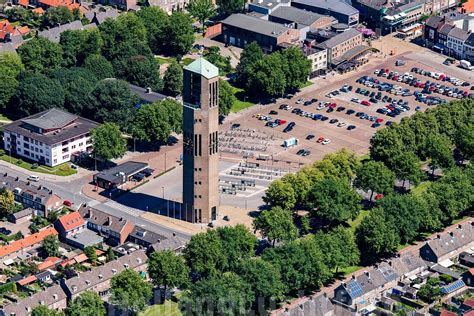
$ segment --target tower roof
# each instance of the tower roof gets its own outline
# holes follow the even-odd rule
[[[208,79],[214,78],[215,77],[219,75],[219,69],[214,65],[203,58],[199,58],[188,65],[184,67],[184,69],[194,73],[196,73]]]

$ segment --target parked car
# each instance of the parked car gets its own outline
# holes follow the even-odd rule
[[[310,140],[316,137],[312,134],[308,134],[310,135],[307,135],[306,139],[309,140]]]
[[[27,178],[27,180],[35,182],[38,182],[40,180],[38,176],[36,175],[29,175]]]
[[[276,115],[279,113],[277,111],[273,110],[272,109],[269,113],[269,115]]]
[[[317,143],[321,143],[326,139],[323,137],[319,137],[317,141]]]
[[[331,140],[329,139],[325,139],[322,143],[323,145],[327,145],[331,143]]]
[[[350,115],[355,113],[355,110],[351,109],[348,109],[346,112],[347,115]]]
[[[349,125],[347,128],[347,130],[352,130],[356,128],[356,126],[354,125]]]
[[[338,122],[338,119],[332,119],[328,122],[331,124],[334,124]]]
[[[365,100],[364,100],[360,102],[362,103],[361,104],[365,106],[370,106],[371,105],[369,101]]]
[[[64,200],[63,202],[63,206],[64,205],[68,207],[72,207],[73,203],[68,200]]]

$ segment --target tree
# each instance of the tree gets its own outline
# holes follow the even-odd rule
[[[101,35],[97,29],[91,29],[89,30],[67,30],[61,33],[60,37],[60,41],[63,51],[63,66],[68,67],[82,65],[87,58],[91,55],[96,55],[100,54],[100,51],[103,44]]]
[[[42,246],[45,253],[48,257],[54,257],[59,255],[59,241],[57,236],[55,235],[49,235],[44,238]]]
[[[217,230],[219,236],[221,241],[223,252],[227,256],[228,268],[233,271],[235,271],[237,266],[241,260],[251,257],[255,255],[255,248],[257,244],[257,240],[256,236],[249,231],[248,228],[241,224],[239,224],[233,227],[228,226],[220,227]]]
[[[205,24],[206,20],[215,15],[216,11],[213,2],[210,0],[191,0],[187,7],[188,12],[201,23],[203,32],[204,34]]]
[[[19,82],[14,77],[0,73],[0,110],[4,110],[9,103],[13,96],[14,96],[19,85]]]
[[[60,67],[62,60],[62,47],[58,44],[52,42],[45,38],[40,36],[41,37],[35,37],[31,40],[20,46],[17,51],[24,65],[26,70],[37,73],[45,73]]]
[[[28,74],[21,80],[12,102],[14,105],[15,111],[10,112],[14,115],[14,118],[19,118],[31,115],[55,107],[62,107],[65,99],[65,92],[62,86],[58,82],[57,80],[53,80],[41,74]]]
[[[85,68],[60,68],[52,73],[52,77],[60,82],[65,91],[65,99],[64,106],[68,111],[85,117],[92,118],[96,109],[92,108],[91,105],[93,101],[91,94],[95,87],[98,79],[90,71]]]
[[[474,156],[474,119],[471,117],[470,121],[459,129],[456,134],[455,141],[457,149],[461,152],[463,158],[471,160]]]
[[[43,26],[46,27],[54,27],[71,22],[75,20],[74,16],[72,12],[68,7],[64,6],[59,6],[57,7],[51,7],[48,9],[43,17]]]
[[[113,122],[120,126],[124,131],[128,128],[133,117],[132,113],[136,104],[139,102],[139,98],[131,92],[127,83],[121,80],[110,79],[106,79],[99,82],[91,94],[93,101],[92,105],[96,110],[94,117],[98,122]]]
[[[315,182],[308,194],[307,205],[311,210],[312,216],[331,222],[343,222],[356,217],[359,214],[361,197],[346,181],[331,177],[327,177]]]
[[[298,232],[296,227],[293,222],[291,211],[282,208],[277,205],[269,210],[265,210],[261,212],[259,216],[253,221],[253,228],[260,231],[262,235],[268,239],[274,245],[277,240],[282,241],[290,241],[296,239],[298,236]]]
[[[329,269],[334,270],[337,274],[339,268],[343,268],[358,264],[360,256],[359,250],[355,241],[355,236],[351,230],[342,226],[338,226],[327,233],[320,231],[314,237],[317,244],[324,256],[324,262]]]
[[[85,254],[92,263],[93,263],[97,262],[98,258],[95,247],[93,246],[88,246],[84,248],[84,252]]]
[[[260,46],[256,42],[252,42],[243,49],[240,60],[237,66],[237,83],[242,87],[249,87],[247,85],[253,68],[256,63],[264,58],[263,52]],[[226,3],[232,1],[225,1]]]
[[[317,288],[330,279],[332,274],[324,263],[323,255],[312,235],[310,235],[285,244],[279,247],[269,248],[265,249],[262,255],[262,259],[273,264],[279,271],[283,282],[285,286],[285,292],[309,289],[310,288]]]
[[[362,165],[357,171],[357,175],[354,182],[354,186],[362,190],[367,191],[371,190],[371,194],[369,199],[371,202],[374,192],[385,194],[392,192],[395,180],[395,174],[389,169],[381,162],[371,160]]]
[[[234,13],[242,12],[244,8],[246,2],[243,0],[217,0],[217,3],[219,12],[225,15],[230,15]]]
[[[106,59],[102,56],[97,54],[93,54],[86,58],[84,62],[84,67],[90,71],[100,80],[108,78],[114,78],[114,72],[112,64]]]
[[[333,153],[331,153],[324,156],[323,159],[314,163],[313,167],[324,174],[327,177],[335,177],[348,182],[351,182],[354,176],[355,172],[358,168],[360,164],[359,160],[354,153],[349,151],[345,149],[343,149]],[[318,179],[322,179],[321,177]]]
[[[356,230],[356,238],[361,254],[361,258],[364,263],[371,263],[382,257],[390,255],[395,252],[400,241],[399,236],[393,222],[385,220],[385,217],[382,209],[373,209],[368,216],[364,218]]]
[[[430,167],[431,165],[432,175],[434,175],[434,171],[438,168],[451,168],[454,164],[453,154],[452,150],[453,146],[451,142],[447,136],[441,135],[432,134],[427,138],[426,145],[427,145],[426,152],[427,156],[431,158]]]
[[[283,68],[284,62],[280,53],[276,52],[266,56],[262,59],[257,61],[252,68],[247,86],[250,88],[250,92],[256,95],[263,94],[269,97],[280,97],[284,94],[287,84]]]
[[[229,114],[232,107],[236,100],[232,86],[226,81],[224,80],[220,80],[219,83],[219,114],[223,116],[227,116]]]
[[[132,131],[132,135],[140,141],[151,142],[166,142],[171,133],[171,127],[168,121],[168,114],[166,109],[160,101],[154,103],[141,105],[135,115]]]
[[[182,287],[186,285],[188,281],[189,270],[182,256],[177,255],[176,253],[170,250],[164,250],[166,251],[153,252],[150,257],[148,264],[148,271],[149,275],[152,280],[154,285],[159,287],[163,285],[165,294],[168,288]]]
[[[181,310],[185,310],[188,314],[209,316],[214,315],[246,315],[253,301],[253,295],[248,284],[237,275],[231,272],[227,272],[220,275],[213,276],[209,278],[198,281],[192,285],[190,292],[185,293],[180,300]]]
[[[62,316],[64,315],[63,312],[50,309],[47,306],[43,305],[38,305],[32,309],[31,316]]]
[[[165,28],[169,22],[169,18],[168,14],[159,7],[142,7],[136,14],[143,22],[147,30],[147,36],[148,44],[154,54],[164,53],[164,42],[167,35],[165,32]]]
[[[383,210],[385,217],[385,221],[389,221],[393,222],[393,226],[396,230],[400,238],[400,242],[404,244],[413,242],[417,237],[421,224],[422,216],[427,215],[423,208],[423,204],[421,200],[412,195],[389,195],[380,200],[379,205]]]
[[[163,92],[168,95],[175,97],[181,94],[183,87],[183,69],[178,63],[174,62],[170,64],[165,72],[163,80],[164,84]]]
[[[0,212],[4,215],[10,214],[14,209],[15,208],[15,204],[14,195],[12,191],[8,190],[5,188],[1,188],[0,191]]]
[[[219,271],[224,271],[227,266],[227,256],[223,251],[223,247],[218,232],[214,230],[193,235],[190,241],[184,251],[184,258],[194,274],[201,278],[204,278],[211,275],[215,275]]]
[[[11,77],[16,78],[25,68],[23,64],[19,55],[15,53],[10,53],[6,52],[4,53],[0,53],[0,74]]]
[[[271,207],[279,206],[281,208],[290,210],[294,208],[296,202],[296,198],[294,189],[292,188],[291,184],[284,182],[279,179],[271,182],[264,195],[262,199],[265,203]]]
[[[216,46],[212,46],[208,48],[206,52],[204,52],[203,57],[208,61],[214,65],[219,69],[219,73],[221,76],[225,76],[230,72],[232,71],[231,60],[230,56],[225,57],[220,54],[220,48]]]
[[[126,145],[126,141],[123,137],[118,126],[114,123],[105,123],[97,127],[92,130],[93,150],[95,155],[104,159],[109,160],[119,158],[123,156],[127,150]]]
[[[66,311],[68,316],[102,316],[106,314],[106,310],[104,306],[104,302],[101,298],[96,292],[90,291],[85,291],[77,297],[71,302],[70,302],[68,307]]]
[[[405,149],[401,136],[396,129],[395,124],[394,124],[386,128],[377,131],[374,135],[370,140],[370,156],[373,160],[378,161],[386,162],[390,161],[390,158],[398,155],[401,153],[409,153],[403,149]]]
[[[433,302],[441,296],[441,290],[439,286],[439,282],[440,283],[438,278],[429,278],[426,284],[422,285],[417,293],[417,295],[421,300],[427,302],[427,303],[431,303]]]
[[[418,157],[414,153],[410,152],[401,151],[390,158],[388,162],[388,166],[395,174],[397,178],[403,180],[402,185],[404,188],[406,180],[416,185],[420,182],[422,175],[420,168],[420,161]]]
[[[174,100],[170,99],[166,99],[161,101],[161,105],[165,108],[168,115],[168,123],[170,126],[172,131],[178,134],[183,132],[182,131],[182,119],[183,115],[182,113],[183,109],[182,108],[182,104]]]
[[[174,11],[169,18],[169,23],[166,24],[164,28],[164,34],[166,34],[166,37],[164,41],[164,48],[166,52],[172,55],[177,55],[182,56],[186,54],[191,48],[193,44],[194,40],[194,33],[192,25],[192,20],[189,15],[182,12]]]
[[[125,269],[125,270],[113,277],[111,281],[111,289],[112,295],[111,299],[112,303],[117,305],[121,308],[130,310],[134,313],[137,313],[141,311],[146,307],[149,300],[152,296],[152,288],[151,284],[144,280],[138,272],[130,269]]]
[[[239,262],[238,270],[238,274],[244,281],[250,285],[252,291],[257,299],[262,298],[266,299],[273,298],[279,300],[283,298],[284,285],[282,283],[280,274],[278,269],[269,262],[257,257],[258,258],[248,258]]]
[[[116,259],[116,256],[114,252],[112,247],[109,247],[107,250],[106,256],[107,262],[108,262],[112,261]]]
[[[292,47],[285,49],[282,53],[282,59],[285,65],[284,69],[286,81],[286,89],[290,91],[294,91],[300,88],[306,83],[311,72],[311,61],[303,55],[302,50],[298,47]]]
[[[151,88],[156,91],[162,90],[162,83],[159,70],[159,65],[155,58],[152,56],[135,55],[124,59],[119,62],[118,61],[114,64],[115,72],[120,78],[125,80],[132,84],[142,87]]]

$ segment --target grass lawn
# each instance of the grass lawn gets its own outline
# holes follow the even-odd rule
[[[182,62],[184,65],[188,65],[194,61],[195,59],[187,57],[188,58],[184,58],[183,57]]]
[[[148,308],[144,311],[139,314],[139,316],[159,316],[163,315],[170,316],[181,316],[182,314],[178,307],[177,303],[170,300],[168,300],[165,304],[159,305],[153,305]]]
[[[77,173],[76,169],[72,169],[68,163],[64,163],[53,168],[48,166],[40,165],[36,168],[33,168],[32,164],[29,163],[14,157],[10,157],[9,155],[2,154],[0,158],[2,160],[23,168],[32,171],[40,173],[55,175],[60,176],[69,176]]]
[[[240,88],[234,87],[232,86],[236,100],[231,108],[231,112],[237,112],[254,105],[254,103],[247,101],[244,90]]]
[[[354,233],[356,229],[360,224],[363,218],[369,215],[369,211],[367,210],[362,210],[357,217],[357,218],[348,222],[349,225],[351,230],[352,230]]]
[[[0,114],[0,120],[7,121],[12,121],[4,115],[5,114]]]
[[[311,86],[313,83],[311,81],[307,81],[307,82],[300,86],[300,89],[302,89],[306,87]]]
[[[175,61],[176,61],[176,59],[172,57],[155,56],[155,59],[161,64],[159,65],[165,64],[169,64]]]
[[[350,266],[345,268],[339,269],[339,271],[337,272],[343,273],[345,276],[350,274],[354,272],[363,268],[365,268],[362,266]]]
[[[432,184],[432,182],[430,181],[426,181],[419,184],[419,185],[411,190],[413,194],[418,196],[420,195],[428,189]]]

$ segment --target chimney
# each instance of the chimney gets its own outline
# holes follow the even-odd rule
[[[8,175],[8,173],[6,171],[4,174],[4,177],[7,177]]]
[[[452,237],[454,237],[454,233],[452,232],[453,231],[449,232],[449,235]]]
[[[176,237],[176,233],[174,232],[172,233],[173,237]]]
[[[354,274],[350,277],[354,280],[356,279],[356,276]]]
[[[390,261],[388,262],[389,266],[393,267],[392,266],[392,261]]]
[[[152,93],[152,89],[149,87],[146,88],[146,93],[148,94]]]
[[[58,296],[57,294],[53,294],[53,299],[56,300],[57,300]]]
[[[370,275],[369,271],[364,271],[364,272],[368,279],[370,279]]]
[[[324,291],[323,295],[326,299],[327,297],[327,293],[325,292]]]

